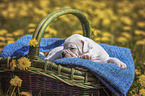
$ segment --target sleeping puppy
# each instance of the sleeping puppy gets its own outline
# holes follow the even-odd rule
[[[44,59],[47,59],[51,61],[53,61],[60,58],[79,58],[93,60],[91,61],[102,63],[112,63],[119,66],[121,68],[125,69],[127,68],[126,64],[121,61],[118,59],[113,57],[109,57],[109,55],[100,45],[96,43],[92,40],[88,38],[78,34],[75,34],[71,36],[66,39],[64,43],[64,46],[57,47],[50,51],[46,58]],[[41,54],[43,54],[42,52]]]

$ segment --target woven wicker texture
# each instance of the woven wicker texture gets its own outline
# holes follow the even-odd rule
[[[41,96],[109,96],[107,95],[112,93],[106,88],[105,87],[101,89],[86,89],[78,87],[70,86],[60,81],[55,79],[49,78],[45,76],[30,72],[22,71],[20,71],[16,72],[18,71],[13,72],[9,71],[10,72],[1,72],[0,75],[0,80],[3,91],[5,91],[6,92],[10,84],[9,83],[10,80],[12,75],[14,74],[18,76],[23,80],[22,87],[19,89],[22,91],[28,91],[32,92],[33,96],[37,96],[40,92],[41,94]]]

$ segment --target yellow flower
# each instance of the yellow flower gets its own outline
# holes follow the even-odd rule
[[[102,35],[104,37],[112,37],[112,34],[108,32],[103,32]]]
[[[40,6],[44,9],[47,8],[50,3],[51,2],[46,0],[42,2],[40,2]]]
[[[83,35],[83,34],[82,30],[76,30],[78,31],[74,31],[73,34],[79,34]]]
[[[21,10],[19,13],[20,16],[27,16],[28,14],[29,13],[25,10]]]
[[[9,13],[8,10],[1,10],[1,13],[3,17],[7,18]]]
[[[7,37],[6,40],[9,41],[14,41],[14,38],[10,37]]]
[[[94,37],[94,41],[98,42],[99,41],[102,39],[100,37],[96,37],[95,39]]]
[[[7,33],[8,31],[5,29],[1,29],[0,31],[0,35],[3,35]]]
[[[38,43],[38,42],[34,37],[31,41],[30,39],[29,45],[34,47],[39,44]]]
[[[56,36],[57,35],[57,31],[54,29],[48,26],[45,31],[46,32],[47,32],[53,36]]]
[[[45,38],[51,38],[52,36],[52,35],[48,33],[49,34],[45,34],[44,37]]]
[[[118,19],[118,17],[114,15],[111,17],[112,20],[117,21]]]
[[[133,32],[137,35],[140,35],[144,33],[144,31],[140,30],[136,30]]]
[[[15,36],[19,36],[24,34],[24,30],[20,29],[13,32],[14,37]]]
[[[16,60],[12,60],[10,63],[10,67],[12,71],[15,70],[16,66]]]
[[[128,31],[132,30],[131,29],[131,27],[129,26],[125,26],[124,25],[123,30]]]
[[[31,63],[29,59],[25,57],[20,57],[22,58],[18,59],[18,64],[17,65],[20,70],[27,70],[31,65]]]
[[[145,45],[145,39],[141,40],[140,40],[136,42],[136,45]]]
[[[143,88],[144,86],[145,88],[145,75],[141,75],[140,77],[139,75],[139,82]]]
[[[106,42],[111,40],[107,37],[102,37],[101,40],[102,41]]]
[[[110,20],[106,18],[107,19],[103,19],[102,25],[105,26],[109,26],[111,21]]]
[[[141,89],[140,91],[139,89],[139,92],[141,96],[145,96],[145,89]]]
[[[6,36],[8,37],[12,37],[14,35],[10,33],[7,33]]]
[[[145,22],[138,22],[137,25],[139,27],[144,28],[145,26]]]
[[[101,31],[94,28],[91,28],[91,31],[93,35],[97,36],[97,34],[101,33]]]
[[[14,76],[10,81],[10,83],[12,86],[16,86],[21,87],[22,81],[18,76]]]
[[[129,33],[125,32],[121,33],[121,35],[129,39],[131,38],[131,35]]]
[[[28,33],[33,33],[35,30],[36,29],[28,29]]]
[[[16,42],[13,40],[9,41],[7,41],[7,44],[10,44]]]
[[[28,27],[32,27],[32,28],[36,27],[36,24],[32,23],[31,22],[28,26]]]
[[[127,42],[127,39],[124,37],[119,37],[117,40],[117,42],[124,43],[122,42]]]
[[[0,53],[2,50],[2,48],[0,48]]]
[[[135,74],[140,75],[142,73],[137,69],[135,69]]]
[[[7,38],[1,37],[0,36],[0,41],[5,41],[6,39]]]
[[[0,44],[1,46],[5,46],[7,44],[5,42],[1,42]]]
[[[133,24],[132,23],[131,19],[129,17],[125,16],[123,16],[122,18],[121,16],[121,21],[126,24],[129,25]]]
[[[26,96],[32,96],[32,94],[31,93],[22,91],[20,94]]]

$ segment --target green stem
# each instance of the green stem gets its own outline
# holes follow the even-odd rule
[[[16,88],[16,85],[13,89],[11,96],[13,96],[14,92]]]
[[[19,96],[20,96],[20,88],[18,86],[18,92]]]
[[[11,85],[10,85],[7,91],[6,96],[7,96],[9,91],[11,87]]]

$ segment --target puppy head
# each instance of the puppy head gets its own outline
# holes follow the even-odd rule
[[[68,58],[77,58],[81,55],[85,54],[85,53],[89,52],[90,48],[91,50],[93,46],[91,45],[88,38],[78,34],[75,34],[71,36],[65,40],[64,45],[64,49],[62,53],[63,57]]]

